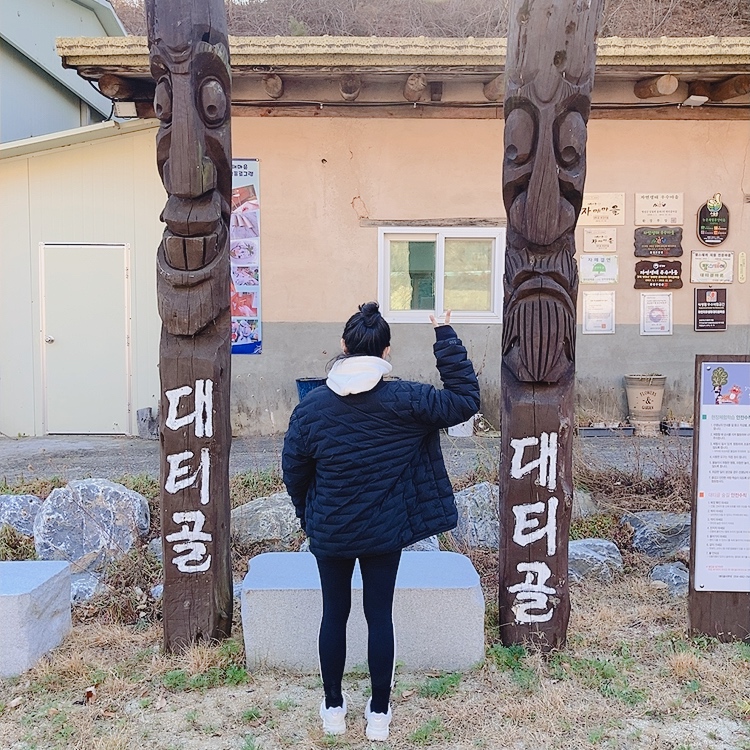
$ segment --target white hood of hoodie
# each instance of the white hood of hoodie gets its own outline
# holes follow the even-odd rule
[[[380,380],[383,376],[389,374],[392,370],[392,365],[382,358],[373,356],[355,356],[337,360],[333,365],[327,377],[326,385],[338,395],[343,396],[365,392],[371,390]]]

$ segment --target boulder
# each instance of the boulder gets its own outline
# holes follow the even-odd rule
[[[119,484],[103,479],[86,479],[70,482],[66,487],[54,489],[43,503],[34,521],[34,538],[37,555],[41,560],[68,560],[71,564],[73,573],[100,571],[109,562],[121,558],[142,538],[148,533],[150,521],[148,502],[142,495]]]
[[[452,532],[455,540],[458,544],[470,547],[484,547],[498,550],[499,544],[499,522],[498,518],[499,496],[499,489],[497,485],[487,482],[483,482],[459,491],[455,495],[458,512],[458,525]]]
[[[592,515],[600,512],[597,504],[594,500],[590,492],[581,489],[575,488],[573,494],[573,501],[571,515],[572,520]]]
[[[687,513],[680,514],[658,511],[645,511],[625,514],[620,523],[630,525],[634,531],[633,546],[636,551],[656,558],[666,558],[674,555],[690,544],[691,514]]]
[[[101,593],[107,590],[106,585],[101,582],[100,578],[92,573],[86,572],[81,573],[75,573],[70,576],[70,600],[73,605],[80,604],[89,600],[96,594]]]
[[[431,536],[426,538],[404,548],[404,551],[419,551],[436,552],[440,551],[439,541],[437,536]]]
[[[147,549],[155,556],[160,563],[163,563],[163,551],[161,535],[149,541],[147,545]]]
[[[289,494],[285,492],[279,492],[267,497],[259,498],[232,510],[231,515],[231,531],[233,536],[243,543],[251,543],[267,541],[278,541],[284,543],[289,543],[296,537],[300,530],[300,525],[295,513]]]
[[[10,525],[18,532],[26,536],[33,536],[33,528],[34,520],[42,504],[42,500],[34,495],[17,495],[0,495],[0,528],[5,525]]]
[[[687,596],[689,587],[689,571],[685,564],[680,562],[669,563],[656,565],[652,570],[650,574],[650,580],[666,584],[667,589],[672,596]]]
[[[569,558],[568,565],[568,574],[571,581],[579,582],[585,579],[591,579],[609,583],[614,579],[615,574],[623,570],[623,561],[620,551],[614,543],[606,539],[587,539],[570,541],[568,549]]]

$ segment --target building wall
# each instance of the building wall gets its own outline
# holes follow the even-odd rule
[[[233,133],[235,156],[260,158],[261,200],[263,355],[233,357],[234,430],[241,432],[282,430],[296,397],[294,378],[321,375],[327,362],[337,351],[342,325],[359,303],[377,296],[377,228],[360,226],[361,218],[387,223],[391,220],[460,217],[494,217],[502,215],[501,178],[502,120],[401,120],[320,118],[234,118]],[[619,283],[613,286],[582,285],[580,289],[616,289],[616,332],[612,335],[581,335],[579,325],[577,367],[579,408],[606,416],[626,416],[623,374],[660,372],[667,376],[666,407],[684,418],[692,413],[693,362],[695,353],[745,353],[750,342],[750,299],[736,277],[736,257],[750,238],[750,208],[743,197],[750,193],[746,121],[626,121],[594,120],[589,123],[588,192],[626,192],[626,224],[618,228]],[[674,334],[668,337],[639,335],[640,290],[634,290],[634,192],[684,192],[683,289],[673,291]],[[690,251],[702,249],[694,230],[698,207],[719,191],[731,213],[730,236],[720,249],[735,251],[735,282],[728,287],[729,330],[723,334],[693,332],[693,286],[690,282]],[[500,325],[461,325],[460,332],[481,375],[484,414],[495,423],[499,412]],[[407,378],[434,379],[428,323],[424,325],[393,324],[393,373]],[[583,229],[579,227],[577,237],[580,249]]]
[[[237,117],[233,123],[234,156],[260,159],[263,354],[232,357],[232,414],[234,434],[283,432],[297,399],[295,378],[324,375],[326,363],[337,353],[343,323],[361,302],[378,297],[377,224],[407,219],[425,221],[457,217],[502,217],[501,182],[502,120],[415,120]],[[578,335],[578,395],[580,408],[625,416],[623,374],[657,371],[667,375],[666,405],[678,416],[688,416],[692,408],[693,357],[697,353],[747,353],[750,343],[750,298],[737,280],[728,287],[729,329],[726,333],[693,333],[693,286],[690,282],[690,251],[702,248],[693,231],[697,209],[717,191],[730,209],[730,236],[720,249],[746,252],[750,230],[750,169],[747,156],[748,122],[658,122],[593,120],[589,127],[589,192],[626,192],[626,224],[618,229],[619,278],[615,335]],[[0,431],[10,435],[42,433],[38,263],[40,242],[125,242],[131,244],[133,410],[158,404],[158,320],[155,297],[155,251],[162,233],[158,217],[166,198],[155,167],[154,128],[94,142],[0,161]],[[674,336],[639,336],[640,290],[633,290],[633,194],[637,192],[684,192],[683,289],[674,290]],[[499,413],[500,324],[465,324],[458,327],[481,378],[483,413],[495,424]],[[433,337],[426,314],[423,324],[393,324],[393,375],[436,382],[431,347]]]
[[[155,252],[163,232],[158,216],[166,198],[155,165],[154,128],[133,133],[122,132],[109,138],[0,161],[0,367],[0,432],[9,435],[43,434],[43,380],[41,354],[40,280],[39,275],[40,243],[125,243],[130,245],[131,369],[132,413],[130,432],[136,431],[135,409],[158,404],[158,345],[160,326],[155,299]],[[80,268],[80,273],[91,275],[91,285],[98,283],[90,269]]]
[[[101,115],[94,112],[73,93],[6,43],[0,39],[0,117],[0,142],[7,142],[73,128],[102,120]]]

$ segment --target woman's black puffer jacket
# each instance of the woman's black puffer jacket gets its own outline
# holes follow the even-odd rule
[[[463,422],[476,413],[479,407],[479,385],[467,352],[450,325],[437,327],[434,354],[444,389],[414,382],[381,380],[369,391],[340,397],[325,385],[311,391],[294,410],[285,439],[282,458],[283,478],[303,528],[310,539],[310,550],[319,557],[353,557],[394,552],[424,538],[455,528],[458,513],[441,452],[439,429]]]

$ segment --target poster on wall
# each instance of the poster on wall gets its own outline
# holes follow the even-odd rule
[[[647,292],[641,294],[640,327],[640,335],[672,335],[672,292]]]
[[[625,193],[585,193],[578,222],[579,225],[624,225],[625,221],[624,213],[625,199]]]
[[[616,255],[595,255],[587,254],[579,256],[579,266],[580,282],[586,284],[615,284],[618,280],[618,259]]]
[[[700,363],[700,388],[696,494],[694,578],[696,591],[717,591],[750,592],[750,362],[707,362]]]
[[[612,252],[616,252],[617,248],[616,244],[617,232],[616,227],[603,227],[601,228],[584,228],[583,233],[583,251],[593,253]]]
[[[613,334],[615,330],[615,291],[583,291],[582,334]]]
[[[260,301],[260,260],[258,159],[232,159],[232,199],[230,223],[230,261],[231,267],[230,294],[232,354],[261,354],[262,348]]]
[[[714,289],[706,288],[695,288],[694,327],[694,331],[725,331],[727,327],[727,288]]]
[[[733,262],[734,254],[730,251],[692,251],[691,282],[709,284],[730,284],[733,280]]]
[[[680,257],[683,253],[682,244],[682,227],[639,227],[634,230],[634,257]]]
[[[683,225],[683,193],[635,193],[635,224],[651,226],[672,225]]]

